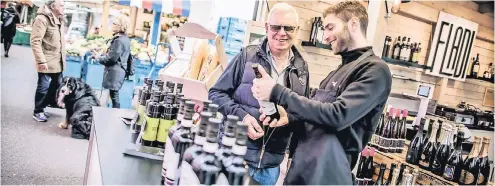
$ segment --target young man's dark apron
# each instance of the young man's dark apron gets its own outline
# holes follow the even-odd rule
[[[338,67],[338,69],[332,72],[322,81],[318,90],[313,94],[315,95],[310,95],[312,100],[313,100],[325,103],[330,103],[335,102],[338,96],[339,96],[349,83],[346,81],[349,81],[349,75],[352,70],[358,65],[364,61],[369,56],[373,55],[373,51],[370,49],[364,53],[356,60],[342,65]],[[314,126],[310,124],[306,126],[306,131],[311,132]],[[336,75],[340,76],[335,80],[337,81],[330,82],[331,78],[337,77]],[[305,157],[296,158],[295,161],[304,160]],[[350,156],[347,156],[348,162],[351,163],[352,159]],[[297,170],[296,172],[300,173],[304,173],[304,170]],[[353,174],[352,177],[352,181],[355,182]],[[290,169],[287,176],[291,175],[290,174]],[[352,123],[349,123],[348,126],[352,125]],[[321,184],[329,184],[327,183],[318,183]],[[297,169],[299,167],[291,167]],[[306,179],[312,180],[309,178],[303,178]],[[299,154],[303,156],[305,154]],[[316,170],[319,171],[324,171],[322,170]]]

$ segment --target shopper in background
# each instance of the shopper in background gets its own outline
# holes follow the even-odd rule
[[[120,108],[119,97],[119,91],[123,84],[125,77],[126,73],[125,69],[127,66],[127,61],[130,55],[130,40],[127,35],[127,31],[129,26],[129,20],[124,16],[119,16],[113,21],[111,29],[114,33],[113,38],[110,42],[110,46],[105,56],[100,58],[96,52],[93,52],[93,58],[97,59],[99,63],[105,66],[103,81],[103,86],[104,90],[101,95],[102,101],[100,99],[101,105],[107,105],[107,101],[109,96],[110,96],[112,103],[112,108]]]
[[[43,111],[46,106],[57,107],[55,96],[57,88],[59,87],[62,80],[62,72],[65,68],[65,61],[66,57],[65,48],[65,42],[63,36],[64,22],[63,18],[64,4],[64,0],[49,0],[44,6],[39,8],[37,15],[34,21],[30,40],[30,44],[33,51],[35,60],[37,65],[38,77],[37,87],[35,97],[35,107],[33,117],[36,120],[42,122],[46,122],[49,116]]]
[[[223,115],[235,115],[243,119],[243,122],[248,125],[248,133],[249,139],[245,159],[248,163],[250,176],[262,185],[275,185],[280,172],[280,165],[284,157],[286,148],[292,128],[286,127],[282,127],[265,131],[262,128],[258,119],[260,117],[259,104],[251,92],[252,82],[255,76],[252,64],[257,63],[269,72],[273,81],[278,83],[284,87],[290,87],[291,90],[301,95],[306,96],[309,92],[308,80],[309,80],[307,63],[293,44],[297,41],[297,35],[299,27],[298,23],[299,19],[296,10],[291,6],[285,3],[279,3],[272,7],[265,25],[267,36],[261,44],[247,46],[233,59],[215,84],[209,91],[209,99],[216,104],[220,105],[219,110]],[[293,123],[291,115],[288,122],[296,126],[301,124]],[[281,111],[280,115],[285,115]]]
[[[391,88],[391,73],[386,63],[378,57],[373,54],[372,47],[367,43],[366,34],[368,19],[366,8],[359,1],[345,1],[326,9],[324,13],[324,33],[325,41],[331,44],[332,51],[337,55],[342,55],[342,64],[334,71],[329,73],[327,77],[322,81],[314,97],[310,99],[299,95],[291,90],[276,83],[266,72],[261,69],[262,78],[254,80],[252,91],[255,97],[259,100],[271,101],[285,108],[290,116],[295,116],[297,120],[306,122],[301,130],[305,131],[300,139],[293,159],[293,163],[289,171],[284,184],[295,185],[352,185],[355,179],[351,172],[357,161],[359,153],[370,139],[376,128],[379,117],[387,101]],[[273,126],[283,126],[287,123],[277,122]],[[289,123],[289,126],[298,124]],[[270,119],[262,117],[261,119]]]
[[[2,29],[1,33],[3,35],[1,36],[4,43],[4,49],[5,53],[4,55],[5,57],[9,57],[8,53],[13,41],[13,39],[16,33],[16,24],[20,23],[20,16],[16,8],[16,4],[11,2],[9,2],[7,8],[2,11]]]

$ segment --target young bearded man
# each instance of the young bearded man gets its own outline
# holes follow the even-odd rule
[[[262,185],[275,185],[280,172],[280,165],[284,157],[286,148],[292,128],[287,126],[275,128],[261,127],[258,118],[260,118],[259,103],[253,96],[251,90],[253,79],[255,79],[255,74],[251,64],[259,64],[259,68],[270,75],[265,74],[265,78],[270,78],[275,83],[290,90],[299,95],[305,96],[309,94],[308,80],[309,80],[307,64],[298,51],[293,45],[296,41],[299,19],[297,13],[294,8],[285,3],[279,3],[272,7],[265,25],[267,36],[260,45],[250,45],[243,49],[230,63],[214,86],[209,90],[209,97],[214,103],[219,105],[219,111],[225,115],[236,115],[248,125],[248,134],[249,138],[245,159],[248,163],[250,176]],[[288,118],[283,110],[279,114],[285,116],[281,123],[290,123],[295,126],[302,124],[293,123],[291,115]],[[294,134],[291,141],[297,141]]]
[[[284,184],[293,185],[353,185],[354,177],[351,172],[357,161],[359,152],[363,149],[376,129],[378,119],[387,101],[391,88],[391,73],[386,63],[374,54],[366,39],[366,34],[368,19],[367,12],[364,6],[357,1],[345,1],[327,9],[324,14],[324,35],[326,42],[330,43],[335,54],[342,56],[342,64],[322,81],[315,95],[309,99],[299,95],[284,87],[276,84],[264,71],[260,72],[264,78],[254,80],[252,90],[254,97],[259,100],[271,101],[285,108],[288,114],[305,123],[300,130],[305,131],[300,137],[291,166]],[[277,128],[286,125],[285,123],[276,121],[269,124]],[[268,119],[263,114],[260,119],[264,120],[264,124],[268,124]],[[288,125],[298,125],[297,121]]]

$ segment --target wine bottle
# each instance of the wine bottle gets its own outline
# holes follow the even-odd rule
[[[403,175],[406,173],[404,172],[409,170],[406,169],[406,164],[401,164],[400,169],[400,171],[398,175],[397,181],[395,183],[396,185],[400,185],[402,183]]]
[[[396,169],[397,165],[396,163],[391,163],[389,172],[387,180],[384,185],[388,185],[392,184],[392,179],[394,175],[394,170]]]
[[[192,118],[195,111],[194,110],[195,103],[191,101],[186,101],[183,111],[183,118],[181,122],[180,127],[173,135],[170,141],[173,146],[173,151],[169,157],[164,157],[169,159],[168,166],[166,170],[166,176],[165,185],[175,185],[178,177],[178,170],[181,164],[184,153],[185,150],[192,145],[192,140],[191,129],[193,126],[193,122]]]
[[[379,186],[384,185],[384,182],[383,181],[386,168],[386,164],[382,163],[381,165],[380,163],[380,169],[378,177],[374,185]]]
[[[160,117],[159,106],[159,99],[161,94],[159,91],[155,91],[151,100],[147,105],[145,118],[144,123],[145,128],[142,137],[142,145],[145,146],[153,147],[157,146],[155,143],[157,136],[159,124]]]
[[[364,173],[362,174],[365,174],[364,181],[363,185],[370,185],[368,184],[372,183],[372,179],[374,174],[373,168],[374,156],[375,150],[374,148],[370,148],[369,151],[369,155],[365,162],[365,168],[363,171]]]
[[[444,172],[442,177],[448,181],[457,182],[459,181],[460,176],[463,164],[462,149],[462,143],[464,136],[464,132],[460,131],[459,131],[457,135],[456,147],[454,151],[453,151],[448,159],[445,167]]]
[[[444,124],[443,129],[441,132],[441,136],[440,138],[442,142],[441,143],[438,147],[438,149],[435,155],[434,160],[432,166],[431,172],[437,175],[441,176],[444,172],[445,166],[450,154],[449,141],[450,141],[451,129],[450,125]]]
[[[199,172],[198,176],[200,184],[205,185],[211,185],[216,184],[217,177],[221,169],[220,165],[216,164],[216,158],[215,153],[218,149],[218,137],[217,139],[220,124],[222,120],[214,118],[210,118],[207,132],[206,137],[206,142],[203,146],[204,161],[199,165]]]
[[[399,174],[400,174],[399,169],[395,169],[392,174],[392,176],[391,183],[388,185],[393,186],[397,185],[397,182]],[[389,176],[390,178],[390,175]]]
[[[235,143],[236,140],[235,135],[235,128],[239,119],[237,116],[232,115],[228,115],[225,123],[223,135],[221,141],[221,145],[219,150],[215,153],[218,166],[220,166],[222,170],[221,171],[218,179],[225,180],[227,180],[226,167],[222,166],[222,161],[225,159],[229,158],[232,154],[232,148]]]
[[[412,172],[412,176],[411,185],[415,185],[416,184],[417,178],[419,174],[419,171],[416,167]]]
[[[437,147],[436,146],[436,135],[438,127],[438,123],[434,123],[432,129],[431,135],[430,135],[428,143],[425,145],[421,152],[421,155],[418,163],[420,168],[430,171],[433,162],[434,156],[436,152]]]
[[[418,45],[415,51],[415,56],[416,54],[415,60],[414,58],[413,62],[418,63],[419,57],[419,55],[421,51],[421,46],[420,48],[421,43],[418,43]]]
[[[382,53],[382,57],[387,57],[388,53],[388,50],[390,46],[389,40],[389,36],[386,36],[384,41],[384,45]]]
[[[486,185],[488,181],[490,170],[490,165],[488,157],[488,151],[490,142],[490,138],[484,137],[483,138],[481,150],[482,148],[481,153],[479,156],[480,162],[479,167],[479,171],[477,184],[480,185]]]
[[[277,107],[274,103],[265,101],[261,101],[259,102],[262,112],[268,117],[270,117],[270,122],[276,119],[278,120],[280,119],[280,115]],[[256,78],[258,78],[258,79],[262,77],[261,73],[259,71],[259,65],[253,62],[252,67],[255,73]],[[263,68],[262,66],[261,68]]]
[[[456,147],[455,144],[457,140],[458,132],[458,128],[456,124],[453,124],[452,126],[452,130],[451,135],[452,133],[450,140],[450,154],[452,154]]]
[[[165,93],[165,95],[164,99],[162,103],[160,103],[160,114],[161,114],[159,123],[156,143],[159,148],[164,149],[169,129],[175,124],[174,121],[174,117],[177,113],[173,113],[173,105],[175,97],[176,96],[172,93]],[[162,96],[164,95],[162,92]]]
[[[428,142],[431,135],[433,125],[435,122],[435,120],[430,118],[428,118],[426,123],[425,124],[427,123],[428,125],[428,129],[426,135],[424,135],[424,138],[421,146],[423,147],[421,148],[424,148]]]
[[[399,141],[399,130],[400,122],[402,118],[401,112],[400,108],[395,110],[396,112],[394,117],[394,121],[392,127],[392,134],[390,140],[391,140],[390,147],[388,152],[390,153],[394,153],[398,151]]]
[[[181,83],[177,83],[176,92],[176,94],[182,94],[183,92],[183,84]]]
[[[364,180],[364,174],[366,169],[365,165],[366,159],[367,159],[369,154],[368,149],[369,148],[364,148],[362,152],[361,151],[361,155],[357,170],[356,179],[357,186],[358,185],[362,185]]]
[[[392,55],[394,59],[399,59],[401,46],[402,45],[401,40],[399,35],[396,41],[394,46]]]
[[[167,93],[174,93],[175,85],[175,83],[170,81],[167,81],[165,85],[164,92]]]
[[[406,135],[407,131],[407,122],[408,110],[404,109],[402,112],[402,118],[400,122],[399,133],[399,142],[398,149],[397,153],[402,153],[404,148],[405,148]]]
[[[223,160],[223,166],[226,167],[228,183],[230,185],[244,185],[245,179],[248,179],[247,171],[244,165],[244,156],[247,150],[247,125],[241,122],[237,122],[236,131],[236,140],[235,144],[232,148],[232,155],[228,158]]]
[[[413,60],[417,45],[417,43],[411,43],[411,48],[408,61],[410,62],[414,62]]]
[[[388,46],[386,52],[385,57],[391,57],[390,51],[392,46],[392,39],[390,36],[388,39]]]
[[[388,116],[387,112],[391,107],[391,105],[388,105],[387,108],[383,109],[382,113],[379,120],[377,128],[374,135],[372,135],[372,147],[377,148],[380,143],[381,135],[382,135],[382,131],[385,125],[387,116]]]
[[[316,42],[316,35],[318,28],[317,30],[318,17],[314,17],[311,28],[310,38],[309,38],[311,43],[315,44]]]
[[[473,145],[471,151],[469,155],[464,162],[462,168],[461,174],[459,180],[459,184],[470,185],[475,185],[477,182],[477,177],[479,170],[479,160],[478,155],[479,157],[479,152],[480,138],[476,136],[475,135]]]
[[[195,136],[193,145],[185,150],[180,170],[180,178],[178,181],[178,185],[190,185],[199,184],[199,180],[193,170],[191,164],[193,160],[199,156],[202,152],[203,146],[206,140],[207,125],[209,125],[208,120],[212,117],[212,113],[208,112],[201,112],[201,117],[199,125]]]
[[[410,38],[408,38],[407,41],[406,45],[405,54],[403,58],[404,61],[409,61],[411,51],[411,47],[412,47],[410,42]]]
[[[381,135],[380,142],[378,150],[382,152],[388,152],[389,149],[391,145],[390,144],[391,140],[390,140],[392,132],[392,130],[394,119],[395,113],[393,108],[390,108],[388,117],[387,122],[384,127]]]
[[[478,76],[480,66],[479,59],[479,52],[476,57],[476,59],[475,57],[472,65],[471,74],[472,79],[473,78],[477,78]]]
[[[402,44],[399,56],[399,60],[405,60],[407,57],[408,52],[407,54],[407,52],[408,44],[406,40],[408,39],[405,37],[403,37],[402,40]]]
[[[409,146],[406,156],[406,162],[414,165],[418,165],[421,147],[422,144],[421,143],[423,140],[423,130],[425,122],[425,118],[421,118],[420,124],[416,133]]]

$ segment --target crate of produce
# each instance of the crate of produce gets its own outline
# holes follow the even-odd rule
[[[83,79],[91,88],[96,89],[102,89],[103,78],[104,72],[104,66],[100,64],[96,63],[93,63],[92,60],[85,60],[84,65],[85,72],[83,78]]]
[[[63,76],[69,76],[79,78],[81,78],[82,74],[82,70],[83,70],[82,66],[83,66],[82,60],[83,58],[79,56],[67,56],[66,61],[66,67],[63,72]]]

